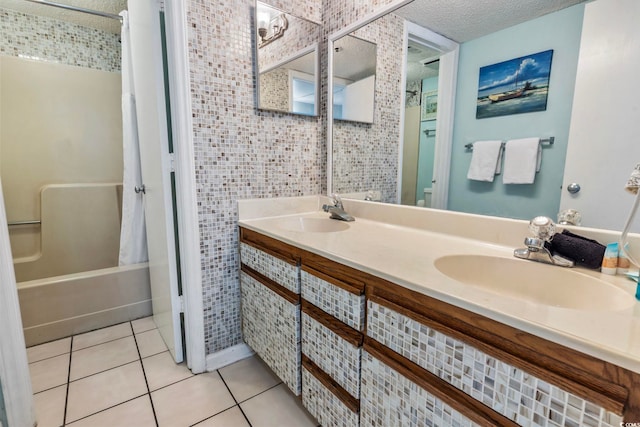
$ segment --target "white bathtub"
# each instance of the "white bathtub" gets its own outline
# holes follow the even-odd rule
[[[26,344],[30,346],[147,316],[152,314],[148,263],[119,267],[115,267],[21,282],[17,284]]]

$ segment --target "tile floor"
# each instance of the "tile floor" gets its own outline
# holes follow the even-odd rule
[[[193,375],[184,364],[175,364],[150,317],[32,347],[27,349],[39,427],[88,427],[144,427],[148,426],[171,427],[191,426],[208,427],[294,427],[317,426],[317,422],[304,410],[299,401],[263,362],[255,356],[240,361],[214,372]]]

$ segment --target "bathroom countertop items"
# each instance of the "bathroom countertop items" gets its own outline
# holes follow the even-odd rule
[[[551,240],[551,249],[554,254],[556,253],[566,258],[573,260],[577,265],[592,269],[600,269],[606,248],[606,247],[595,240],[589,239],[579,235],[572,233],[567,230],[563,230],[562,233],[556,233]]]

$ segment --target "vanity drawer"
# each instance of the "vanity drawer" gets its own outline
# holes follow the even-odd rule
[[[622,417],[582,398],[496,358],[458,339],[449,336],[375,301],[369,300],[367,310],[367,336],[409,360],[507,418],[521,425],[545,426],[554,425],[611,427],[620,425]]]
[[[357,399],[360,394],[360,375],[361,341],[360,337],[355,337],[350,342],[319,321],[312,317],[303,303],[302,324],[302,353],[332,378],[352,396]]]
[[[302,367],[302,402],[304,406],[315,418],[323,427],[355,427],[359,426],[359,412],[354,408],[350,408],[324,384],[310,372],[306,366]]]
[[[365,315],[364,304],[365,299],[363,291],[364,287],[360,288],[350,285],[307,266],[303,265],[301,268],[301,294],[303,298],[322,310],[338,319],[358,331],[362,331],[364,327],[364,319]]]
[[[241,270],[240,277],[241,281],[242,313],[242,331],[244,340],[296,395],[300,395],[301,388],[300,317],[300,304],[287,300],[246,272]]]
[[[296,262],[292,260],[286,260],[261,250],[244,242],[240,242],[240,252],[241,262],[256,271],[276,282],[292,292],[300,295],[300,269]]]
[[[480,427],[481,425],[472,421],[440,399],[369,353],[365,350],[362,355],[361,423],[364,426],[401,426],[405,427],[448,426]]]

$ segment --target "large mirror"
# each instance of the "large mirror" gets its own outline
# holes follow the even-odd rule
[[[580,50],[585,31],[594,25],[586,18],[585,9],[611,0],[545,2],[518,2],[518,8],[509,1],[498,2],[498,10],[477,7],[467,2],[453,2],[446,10],[426,0],[415,0],[371,22],[365,22],[363,27],[397,25],[397,30],[374,40],[378,48],[378,70],[384,68],[386,77],[403,85],[386,87],[380,82],[383,73],[378,73],[374,117],[385,117],[385,125],[363,129],[336,121],[329,124],[330,166],[329,191],[360,196],[372,191],[380,192],[380,201],[434,207],[472,213],[526,219],[542,214],[555,218],[559,210],[576,207],[586,213],[591,206],[601,209],[583,216],[582,226],[621,229],[633,199],[623,191],[624,184],[635,163],[640,160],[640,151],[634,148],[616,148],[628,138],[612,138],[613,131],[628,128],[638,121],[627,114],[640,108],[628,95],[619,108],[615,103],[613,109],[628,119],[617,126],[604,125],[603,119],[613,115],[599,108],[599,102],[579,102],[580,79],[584,71]],[[480,68],[552,49],[553,53],[546,110],[481,119],[476,118]],[[554,144],[542,144],[541,168],[532,185],[504,185],[500,174],[492,182],[479,182],[466,179],[473,151],[465,146],[480,140],[508,140],[526,137],[554,138]],[[580,166],[597,180],[617,173],[617,187],[611,189],[582,185],[582,191],[576,195],[567,193],[569,163],[599,149],[599,145],[618,153],[618,160],[597,166]],[[452,92],[444,97],[442,79],[448,65],[442,59],[451,53],[434,54],[428,37],[413,43],[411,27],[408,21],[460,43]],[[631,67],[638,62],[617,60],[617,50],[629,51],[630,47],[618,46],[607,37],[611,54],[602,64],[611,70]],[[428,76],[413,79],[408,76],[412,67],[437,68],[439,77]],[[606,209],[602,198],[613,191],[621,203],[622,208]],[[602,131],[589,127],[590,135],[583,133],[576,137],[580,129],[601,122]],[[408,150],[406,132],[413,132],[416,140],[412,149]],[[588,108],[576,125],[576,105]],[[627,10],[618,10],[618,22],[631,13]],[[636,29],[626,39],[637,40],[639,36]],[[411,178],[413,188],[407,189],[406,174]],[[460,13],[455,13],[455,7],[472,8]],[[384,57],[386,49],[395,51],[392,57]],[[441,110],[451,103],[450,114]],[[605,38],[602,29],[594,37]],[[421,52],[413,56],[412,49]]]
[[[255,24],[256,34],[255,42],[257,71],[257,104],[259,109],[314,116],[318,115],[319,92],[318,87],[319,50],[318,48],[321,35],[321,28],[319,24],[292,15],[259,1],[256,4]]]

